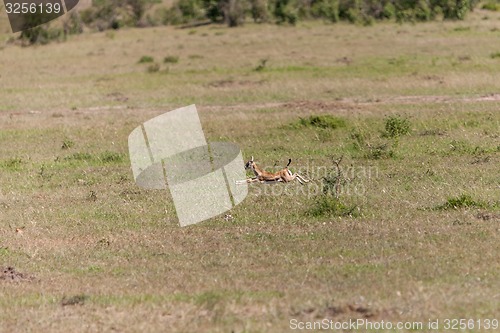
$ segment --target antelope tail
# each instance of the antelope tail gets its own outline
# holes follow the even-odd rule
[[[290,165],[292,160],[290,158],[289,161],[287,165],[287,167]]]

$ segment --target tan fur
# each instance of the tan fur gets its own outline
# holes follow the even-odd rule
[[[247,179],[243,181],[239,181],[236,183],[250,183],[258,181],[262,183],[267,182],[290,182],[296,179],[302,184],[309,182],[309,181],[297,173],[293,174],[289,171],[288,167],[291,163],[291,159],[289,159],[288,165],[284,168],[277,172],[273,173],[263,170],[254,162],[253,155],[252,159],[245,164],[245,169],[250,169],[254,172],[255,177]]]

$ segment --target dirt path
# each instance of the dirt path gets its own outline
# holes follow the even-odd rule
[[[492,94],[468,97],[460,96],[441,96],[437,95],[403,96],[386,97],[373,99],[353,98],[347,98],[331,101],[308,100],[287,102],[272,102],[245,104],[221,105],[198,105],[199,110],[211,112],[216,111],[245,111],[265,109],[276,109],[280,108],[298,110],[296,109],[317,111],[334,109],[341,110],[347,110],[358,109],[364,106],[394,104],[398,104],[443,103],[463,103],[486,102],[500,102],[500,93],[498,94]],[[10,120],[24,120],[42,117],[61,118],[76,116],[76,118],[99,114],[101,116],[111,115],[116,112],[120,112],[120,115],[124,116],[137,114],[139,110],[141,114],[147,113],[156,114],[159,108],[137,108],[124,105],[115,105],[111,106],[100,106],[68,111],[67,109],[53,110],[47,111],[31,110],[11,112],[5,111],[0,113],[0,118],[5,125]]]

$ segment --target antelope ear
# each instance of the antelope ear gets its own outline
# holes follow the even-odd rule
[[[252,155],[251,157],[251,161],[253,162],[254,161],[254,157]]]

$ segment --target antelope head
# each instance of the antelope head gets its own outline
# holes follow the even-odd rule
[[[255,167],[254,157],[252,155],[251,160],[249,160],[245,165],[245,169],[252,169],[252,171]]]

